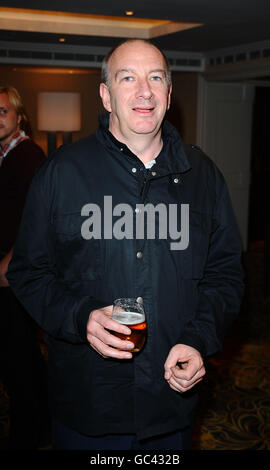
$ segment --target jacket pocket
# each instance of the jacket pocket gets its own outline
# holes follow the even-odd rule
[[[57,216],[54,221],[56,237],[55,249],[56,249],[57,268],[63,278],[68,281],[73,280],[96,280],[101,279],[102,275],[101,240],[95,239],[85,240],[81,234],[81,226],[84,220],[80,213],[72,213]]]
[[[189,217],[189,242],[188,247],[184,250],[176,251],[176,260],[179,272],[180,278],[185,279],[202,279],[204,275],[204,271],[207,261],[211,231],[211,215],[192,210],[190,210]]]

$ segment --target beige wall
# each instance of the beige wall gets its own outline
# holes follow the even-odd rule
[[[37,94],[41,91],[77,91],[81,93],[82,103],[82,127],[81,131],[73,134],[73,140],[86,136],[95,131],[98,123],[98,115],[103,109],[98,90],[99,86],[100,72],[99,70],[42,69],[40,68],[8,66],[2,65],[0,68],[0,85],[4,85],[8,84],[17,88],[21,95],[32,126],[34,139],[47,153],[47,145],[46,134],[37,130]],[[196,113],[197,91],[197,75],[193,73],[178,73],[173,73],[173,92],[171,109],[168,114],[168,118],[178,129],[186,143],[195,143],[196,133]],[[58,143],[61,143],[61,134],[58,137]]]

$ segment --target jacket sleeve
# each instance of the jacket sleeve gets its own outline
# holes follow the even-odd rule
[[[19,231],[14,250],[12,259],[9,265],[7,276],[10,286],[16,296],[28,312],[46,333],[56,338],[75,343],[86,342],[86,326],[91,310],[105,306],[103,302],[90,296],[77,297],[57,275],[53,259],[53,234],[50,214],[52,201],[39,172],[34,178],[30,187],[23,213]]]
[[[12,178],[14,187],[10,195],[10,189],[8,189],[7,202],[1,208],[1,212],[2,220],[5,220],[5,233],[7,232],[6,238],[9,244],[9,248],[13,247],[19,227],[21,217],[27,193],[33,177],[39,167],[46,157],[42,150],[33,142],[29,138],[29,140],[21,142],[14,148],[10,152],[10,158],[7,162],[8,174],[12,174]]]
[[[205,358],[221,350],[224,337],[238,314],[240,309],[244,289],[242,260],[242,249],[240,237],[227,186],[221,173],[215,167],[216,185],[216,199],[212,222],[212,228],[207,258],[202,279],[198,283],[198,298],[197,307],[193,319],[187,323],[179,341],[183,344],[187,344],[197,349]]]

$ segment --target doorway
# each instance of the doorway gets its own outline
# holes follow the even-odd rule
[[[270,211],[266,203],[270,200],[270,144],[269,140],[270,134],[270,87],[256,87],[255,92],[253,112],[251,155],[251,176],[250,187],[249,210],[249,220],[248,233],[249,243],[260,241],[264,241],[267,235],[267,228],[270,223]]]

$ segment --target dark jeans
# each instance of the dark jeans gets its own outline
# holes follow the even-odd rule
[[[14,449],[32,449],[37,448],[39,441],[43,437],[41,433],[46,433],[49,427],[49,422],[47,398],[47,368],[37,340],[37,326],[16,298],[9,287],[0,287],[0,373],[9,396],[10,402],[10,440],[9,448]]]
[[[188,428],[182,431],[175,432],[156,437],[142,441],[138,441],[135,435],[131,434],[127,435],[115,434],[117,435],[108,435],[93,437],[83,435],[67,427],[61,423],[53,419],[52,434],[52,444],[53,450],[174,450],[176,451],[189,449],[192,435],[192,429]]]

